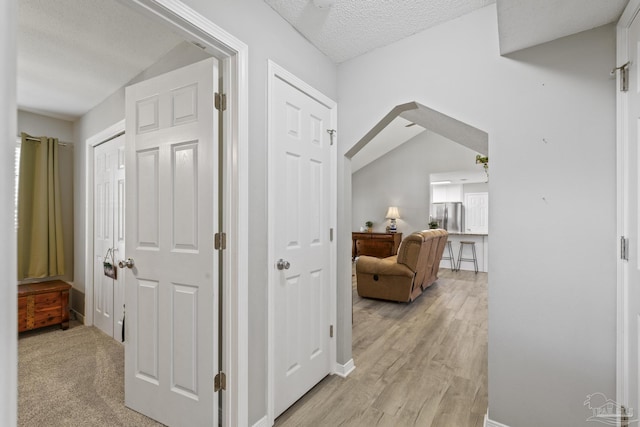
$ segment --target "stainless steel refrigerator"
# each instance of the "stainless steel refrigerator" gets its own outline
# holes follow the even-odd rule
[[[448,202],[444,203],[432,203],[431,215],[432,219],[438,222],[439,227],[444,229],[451,233],[459,233],[463,232],[463,209],[462,202]]]

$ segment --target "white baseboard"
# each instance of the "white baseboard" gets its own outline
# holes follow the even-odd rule
[[[76,319],[82,323],[84,326],[85,322],[85,316],[76,311],[72,309],[69,310],[74,313]]]
[[[268,420],[267,416],[265,414],[265,416],[252,425],[252,427],[269,427]]]
[[[506,425],[495,421],[490,420],[488,416],[488,411],[487,414],[485,414],[484,422],[484,426],[487,427],[510,427]]]
[[[353,359],[351,359],[344,365],[336,363],[335,368],[335,374],[341,377],[346,378],[350,373],[354,371],[356,367],[355,366]]]

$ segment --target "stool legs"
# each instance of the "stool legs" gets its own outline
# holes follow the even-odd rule
[[[465,241],[461,241],[460,246],[457,265],[457,270],[460,271],[460,265],[462,261],[469,262],[474,262],[474,269],[475,273],[478,273],[478,266],[475,246],[475,242]],[[463,258],[463,249],[465,245],[470,245],[472,252],[472,258]]]
[[[447,244],[448,256],[444,256],[440,259],[445,260],[450,260],[451,269],[452,271],[456,271],[456,263],[453,252],[451,241],[447,241]]]

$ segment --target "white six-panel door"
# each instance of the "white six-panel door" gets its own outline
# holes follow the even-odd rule
[[[465,232],[470,233],[488,233],[488,195],[487,191],[482,193],[466,193],[464,197],[464,216]]]
[[[272,295],[274,355],[273,366],[273,395],[274,417],[280,414],[322,379],[331,372],[330,339],[330,300],[331,272],[330,263],[331,243],[330,239],[331,193],[330,189],[331,157],[330,136],[327,131],[331,129],[331,108],[284,81],[275,77],[271,90],[270,111],[272,127],[270,173],[269,197],[273,207],[270,221],[273,225]]]
[[[105,276],[103,268],[104,257],[108,252],[114,255],[109,257],[110,262],[117,262],[124,253],[125,235],[124,220],[125,185],[124,152],[125,136],[119,136],[96,147],[94,151],[94,277],[93,285],[94,289],[94,322],[97,327],[107,334],[117,339],[121,338],[123,315],[124,293],[124,274],[119,274],[116,280]]]
[[[217,289],[218,266],[214,250],[214,225],[218,223],[217,164],[217,114],[214,110],[214,89],[218,83],[217,65],[212,58],[128,87],[126,93],[126,113],[127,227],[126,242],[127,256],[133,259],[134,267],[127,270],[125,368],[125,401],[127,406],[169,426],[212,426],[217,418],[217,396],[212,387],[218,364]]]

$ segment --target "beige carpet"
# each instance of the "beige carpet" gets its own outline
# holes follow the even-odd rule
[[[50,426],[162,426],[156,422],[124,406],[124,346],[93,327],[87,327],[73,321],[71,327],[65,331],[55,327],[20,334],[19,343],[19,426],[31,427]]]

